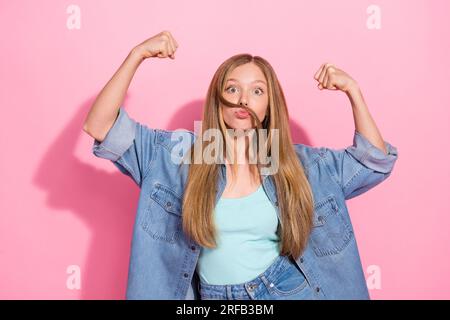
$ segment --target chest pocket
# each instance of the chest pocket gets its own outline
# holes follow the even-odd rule
[[[312,246],[316,255],[320,257],[338,254],[348,245],[353,236],[353,232],[349,222],[347,222],[340,211],[334,196],[331,195],[316,203],[314,207],[314,220],[311,235]]]
[[[176,194],[169,188],[161,184],[157,183],[154,188],[150,193],[150,202],[143,219],[141,222],[141,226],[153,239],[174,243],[181,233],[181,222],[182,198]]]

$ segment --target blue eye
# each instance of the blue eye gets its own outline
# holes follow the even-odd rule
[[[228,87],[224,90],[230,93],[235,93],[233,92],[232,92],[228,89],[236,89],[236,87],[232,86],[230,86]],[[258,90],[261,92],[256,94],[258,95],[261,95],[265,92],[262,90],[263,89],[259,87],[254,91]]]
[[[230,92],[229,89],[234,88],[236,87],[231,86],[227,88],[226,87],[226,91],[232,93],[234,92]]]
[[[258,95],[261,95],[265,92],[260,88],[257,88],[257,90],[261,91],[261,94]]]

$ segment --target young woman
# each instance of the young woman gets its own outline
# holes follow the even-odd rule
[[[94,138],[93,152],[96,156],[111,160],[120,171],[132,178],[141,190],[132,243],[127,292],[127,299],[370,299],[351,222],[345,201],[367,191],[387,178],[391,173],[398,156],[396,148],[383,140],[370,114],[355,80],[332,64],[323,64],[314,76],[321,89],[340,90],[347,94],[352,105],[355,127],[352,146],[338,150],[292,143],[289,127],[288,110],[281,86],[272,67],[261,57],[242,54],[227,59],[217,70],[209,87],[203,111],[202,127],[199,133],[153,129],[132,119],[121,105],[132,78],[140,63],[147,58],[174,58],[178,44],[169,31],[164,31],[136,46],[97,97],[84,123],[84,131]],[[206,152],[211,145],[211,133],[221,142],[215,152]],[[241,132],[257,131],[259,135],[233,134],[234,130]],[[256,153],[263,156],[251,161]],[[181,139],[187,147],[180,148]]]

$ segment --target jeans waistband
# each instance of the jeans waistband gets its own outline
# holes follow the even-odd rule
[[[279,255],[263,273],[251,280],[240,284],[218,285],[208,284],[203,282],[199,282],[199,291],[201,296],[205,296],[228,299],[233,298],[238,298],[241,296],[247,296],[250,291],[254,291],[265,285],[264,283],[269,284],[276,281],[279,276],[289,267],[289,265],[296,262],[289,256],[283,256]]]

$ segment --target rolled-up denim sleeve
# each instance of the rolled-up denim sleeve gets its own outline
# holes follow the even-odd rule
[[[375,146],[366,138],[361,134],[355,130],[354,132],[353,145],[346,148],[337,150],[328,148],[323,148],[325,157],[325,161],[333,177],[341,187],[346,199],[350,199],[363,193],[374,187],[390,176],[398,157],[398,153],[397,148],[384,140],[387,154]]]
[[[92,149],[93,154],[98,157],[110,160],[120,171],[133,179],[136,184],[140,187],[149,167],[150,162],[154,151],[155,129],[151,129],[129,117],[128,113],[120,106],[118,115],[113,125],[106,135],[105,139],[101,142],[95,139]]]

